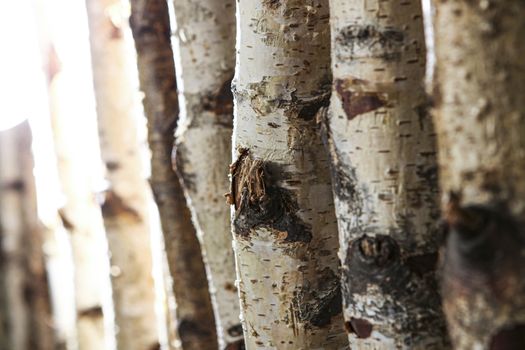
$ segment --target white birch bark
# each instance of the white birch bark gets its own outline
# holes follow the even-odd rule
[[[98,119],[99,138],[102,158],[106,166],[106,177],[109,187],[105,194],[102,212],[110,252],[112,278],[113,300],[115,312],[117,347],[122,350],[156,349],[158,345],[158,335],[156,326],[154,285],[152,275],[152,258],[148,223],[147,184],[143,176],[136,126],[139,110],[136,98],[136,64],[132,50],[125,38],[127,28],[119,0],[87,0],[94,82]]]
[[[174,43],[177,79],[181,109],[180,119],[176,134],[175,161],[177,170],[180,175],[200,242],[206,267],[216,322],[218,339],[220,348],[238,348],[243,340],[239,317],[239,302],[235,286],[235,266],[231,240],[231,232],[229,208],[224,203],[224,195],[228,190],[228,165],[231,161],[232,108],[233,104],[230,85],[235,63],[235,4],[233,0],[222,1],[208,0],[173,0],[176,32]]]
[[[65,228],[69,234],[74,266],[74,292],[76,312],[76,335],[79,350],[104,349],[105,345],[102,300],[103,295],[109,295],[109,292],[102,294],[105,286],[99,275],[103,264],[107,259],[107,255],[102,244],[103,226],[99,207],[96,202],[95,196],[91,189],[93,183],[90,172],[86,170],[85,162],[89,159],[88,148],[84,147],[75,148],[71,147],[79,140],[86,140],[84,135],[89,128],[84,121],[71,117],[77,113],[67,99],[67,89],[74,85],[69,72],[62,71],[53,76],[49,86],[50,106],[54,141],[59,176],[65,203],[59,213]]]
[[[233,142],[235,163],[231,166],[232,186],[229,201],[233,205],[233,226],[244,334],[247,349],[348,349],[348,343],[343,328],[337,252],[338,247],[337,230],[328,168],[330,163],[317,132],[315,116],[320,107],[327,104],[330,93],[330,57],[328,0],[306,0],[263,1],[247,0],[238,3],[237,63],[234,90],[236,108]]]
[[[427,107],[424,85],[425,67],[425,45],[421,5],[419,1],[355,1],[331,0],[332,65],[333,83],[330,111],[323,123],[327,146],[330,152],[340,239],[345,323],[351,347],[359,349],[439,349],[447,347],[447,340],[435,273],[439,241],[438,224],[439,217],[435,133]]]
[[[39,225],[37,214],[35,189],[33,174],[33,160],[31,150],[31,133],[27,121],[0,133],[0,177],[1,215],[0,230],[2,234],[2,246],[4,258],[5,283],[7,290],[6,297],[9,307],[7,318],[8,326],[9,349],[26,350],[54,350],[54,336],[53,325],[43,250],[43,229]]]
[[[525,2],[518,0],[496,1],[434,1],[436,13],[435,20],[436,78],[434,95],[436,111],[435,119],[438,133],[441,187],[444,194],[443,207],[449,229],[443,268],[443,304],[453,344],[456,349],[520,349],[525,347],[525,90]]]

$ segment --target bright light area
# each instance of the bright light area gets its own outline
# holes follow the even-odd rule
[[[50,114],[50,101],[48,79],[52,72],[47,67],[60,68],[59,84],[67,88],[60,88],[59,112],[68,115],[72,122],[67,125],[75,133],[75,138],[68,147],[74,148],[76,154],[83,159],[85,170],[92,177],[90,187],[94,194],[107,187],[104,179],[97,134],[96,115],[92,81],[88,31],[84,0],[18,0],[14,1],[0,1],[0,43],[3,51],[0,57],[0,132],[29,119],[33,135],[33,149],[35,160],[35,175],[39,216],[44,225],[52,231],[44,247],[47,257],[56,327],[61,337],[68,341],[68,349],[75,349],[74,335],[75,331],[75,313],[73,293],[73,271],[68,234],[58,222],[57,211],[66,203],[60,187]],[[160,224],[156,208],[151,198],[151,219],[152,243],[154,255],[154,275],[157,297],[158,324],[162,343],[166,344],[165,315],[165,301],[162,270],[163,260]],[[137,125],[144,152],[144,174],[149,175],[149,156],[146,145],[145,119],[142,115]],[[104,301],[106,329],[112,332],[112,308],[109,294]],[[108,350],[115,347],[112,337],[108,337]],[[109,273],[108,267],[101,263],[101,271]],[[101,235],[106,245],[102,230]]]

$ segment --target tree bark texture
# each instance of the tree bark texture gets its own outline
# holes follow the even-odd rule
[[[102,220],[99,207],[92,191],[92,180],[90,174],[86,171],[85,162],[88,157],[83,148],[71,148],[87,130],[84,121],[72,117],[76,111],[70,109],[71,105],[66,102],[67,91],[70,87],[68,77],[71,73],[58,70],[50,76],[49,88],[51,117],[55,150],[57,157],[57,162],[59,178],[66,204],[59,211],[62,222],[69,235],[73,260],[74,278],[74,295],[76,311],[76,336],[79,350],[104,349],[105,345],[104,322],[102,308],[103,288],[106,284],[100,281],[99,273],[101,266],[107,258],[102,239],[104,234]],[[55,65],[56,61],[51,60],[50,65]]]
[[[148,121],[148,140],[152,155],[151,162],[152,171],[150,182],[160,214],[173,289],[173,293],[177,304],[176,312],[177,330],[184,350],[217,349],[217,339],[214,318],[205,270],[198,240],[178,177],[171,165],[171,154],[174,141],[174,133],[179,111],[173,52],[170,41],[171,36],[167,0],[131,0],[131,16],[130,21],[136,47],[141,89],[145,93],[144,108]]]
[[[136,94],[134,77],[136,64],[133,60],[132,47],[128,47],[126,39],[127,31],[126,20],[123,19],[119,0],[87,0],[94,82],[101,154],[106,167],[106,178],[109,185],[102,208],[102,212],[111,256],[112,286],[118,349],[127,350],[135,349],[139,350],[154,349],[158,346],[158,336],[156,324],[154,285],[152,275],[152,256],[148,223],[147,184],[142,175],[142,167],[136,128],[139,109],[135,101]]]
[[[33,173],[33,161],[31,149],[31,133],[28,122],[24,122],[0,134],[0,195],[2,199],[0,230],[2,234],[2,246],[4,258],[5,283],[7,290],[6,297],[9,307],[7,317],[7,327],[9,342],[9,349],[26,350],[54,350],[54,334],[44,254],[42,249],[43,241],[43,230],[38,221],[36,203],[36,197]]]
[[[345,323],[351,347],[359,349],[439,349],[447,347],[446,331],[435,275],[439,244],[438,225],[439,214],[435,134],[424,90],[425,58],[425,46],[421,5],[419,1],[355,1],[331,0],[332,65],[333,81],[330,110],[323,122],[325,141],[331,157],[333,185],[339,229]]]
[[[224,195],[228,190],[228,165],[231,161],[231,142],[233,111],[233,98],[231,94],[231,80],[234,71],[235,53],[235,2],[231,0],[224,1],[206,0],[173,0],[176,25],[176,33],[174,43],[181,107],[181,119],[176,132],[176,145],[174,149],[174,162],[181,179],[202,248],[203,256],[206,266],[214,310],[220,348],[238,348],[242,342],[242,331],[239,318],[239,302],[235,286],[235,264],[233,256],[229,208],[224,203]]]
[[[337,251],[338,247],[337,228],[329,174],[329,161],[317,131],[316,115],[320,107],[328,105],[330,93],[330,42],[328,0],[306,0],[264,1],[246,0],[238,3],[238,23],[237,64],[234,90],[236,110],[235,115],[233,156],[236,160],[231,167],[232,187],[228,199],[233,208],[234,249],[236,254],[243,324],[247,349],[348,349],[348,343],[343,327]]]
[[[453,343],[456,349],[520,349],[525,347],[525,138],[525,59],[525,2],[517,0],[508,1],[497,0],[493,1],[434,1],[436,16],[434,20],[437,63],[437,79],[434,93],[440,157],[440,181],[445,198],[444,211],[449,230],[443,268],[443,283],[444,307]]]

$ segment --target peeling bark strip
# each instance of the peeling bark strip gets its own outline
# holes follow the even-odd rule
[[[196,232],[191,221],[191,216],[177,175],[171,166],[171,155],[179,110],[173,53],[171,48],[170,37],[171,33],[169,19],[168,6],[166,0],[132,0],[130,22],[137,52],[140,85],[145,97],[143,101],[145,113],[148,120],[148,141],[151,152],[151,175],[150,184],[159,210],[170,274],[172,279],[171,290],[177,305],[173,317],[178,325],[177,329],[171,329],[168,334],[178,333],[183,350],[213,349],[217,347],[217,341],[214,318],[204,265]],[[170,349],[175,349],[175,339],[170,339]]]
[[[173,153],[175,166],[181,180],[201,245],[202,253],[206,266],[217,328],[217,333],[220,349],[242,347],[242,334],[228,330],[240,328],[239,311],[239,301],[236,289],[231,287],[235,284],[235,264],[233,251],[231,245],[230,209],[223,204],[223,196],[229,189],[228,166],[231,162],[231,142],[233,111],[233,102],[231,90],[231,79],[234,73],[235,55],[235,0],[205,0],[185,1],[173,0],[177,29],[174,42],[176,58],[178,85],[180,89],[179,100],[183,106],[179,124],[176,131],[176,141]]]
[[[525,4],[522,0],[468,1],[434,1],[436,15],[434,19],[437,79],[435,83],[435,120],[438,133],[441,191],[450,197],[443,201],[449,232],[443,263],[443,287],[444,307],[454,347],[459,350],[474,349],[525,349],[525,342],[515,335],[525,324],[525,266],[523,254],[525,231],[525,162],[523,156],[525,149],[525,100],[522,95],[525,90],[525,28],[523,20],[525,13]]]
[[[238,43],[237,71],[233,89],[236,100],[236,111],[234,133],[234,162],[230,169],[232,185],[227,201],[232,205],[232,220],[244,333],[247,349],[347,349],[348,345],[341,316],[341,293],[338,272],[336,220],[334,216],[328,169],[328,161],[316,128],[315,117],[321,108],[327,106],[330,94],[328,0],[291,0],[265,1],[247,0],[238,3],[238,29],[242,34]]]
[[[121,0],[87,0],[88,19],[99,137],[102,161],[107,165],[106,177],[110,187],[106,194],[106,199],[101,208],[111,257],[112,273],[111,283],[116,325],[118,329],[116,340],[118,349],[137,350],[148,349],[158,342],[158,338],[155,308],[155,292],[152,274],[152,260],[148,220],[148,189],[146,181],[142,176],[142,166],[136,128],[136,113],[140,113],[135,88],[136,70],[133,58],[131,43],[127,43],[121,32],[127,30],[127,19],[124,18]],[[114,166],[118,160],[118,167]]]
[[[435,276],[438,245],[437,222],[439,216],[434,137],[435,133],[429,115],[416,107],[426,103],[423,87],[425,60],[424,40],[421,8],[418,1],[398,2],[374,0],[359,3],[355,6],[343,0],[330,0],[331,13],[333,90],[329,111],[321,120],[326,145],[331,156],[331,166],[341,246],[342,282],[345,321],[351,348],[384,349],[439,349],[447,347],[446,333]]]

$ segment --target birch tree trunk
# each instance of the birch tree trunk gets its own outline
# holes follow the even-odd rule
[[[33,173],[33,160],[31,150],[31,133],[27,121],[15,127],[0,133],[0,195],[2,199],[0,230],[2,234],[2,246],[4,257],[5,281],[7,289],[6,297],[9,307],[7,318],[8,325],[9,349],[24,350],[55,350],[53,325],[43,250],[42,230],[38,222]]]
[[[437,228],[439,215],[435,133],[427,107],[424,85],[425,67],[425,45],[421,5],[419,1],[394,2],[390,1],[355,1],[331,0],[332,65],[333,83],[330,111],[323,122],[326,144],[330,153],[333,183],[340,238],[340,256],[342,264],[342,283],[345,323],[351,347],[359,349],[439,349],[447,347],[446,331],[435,275],[439,237]]]
[[[525,2],[518,0],[473,1],[436,1],[435,33],[438,79],[435,92],[436,116],[440,156],[441,186],[448,199],[444,201],[445,217],[450,227],[444,260],[443,283],[444,307],[453,343],[456,349],[521,349],[525,347],[525,209],[525,59]]]
[[[158,345],[158,335],[156,327],[154,283],[152,277],[152,260],[148,222],[147,184],[142,175],[143,170],[140,157],[136,126],[139,110],[134,102],[136,85],[133,78],[134,71],[133,53],[126,43],[124,37],[126,29],[119,0],[87,0],[95,93],[97,107],[99,135],[102,158],[106,166],[106,177],[109,185],[102,208],[102,213],[106,230],[111,258],[113,297],[117,330],[117,348],[124,350],[138,349],[136,350],[155,349]]]
[[[104,324],[102,308],[103,287],[107,285],[102,282],[99,275],[102,265],[107,258],[102,242],[103,228],[100,210],[95,200],[90,173],[86,171],[85,165],[88,158],[85,147],[71,148],[77,141],[83,139],[83,135],[86,131],[85,120],[79,120],[73,117],[77,111],[68,108],[73,107],[67,100],[67,89],[74,85],[68,78],[68,72],[58,71],[51,76],[49,88],[51,116],[55,150],[57,157],[58,172],[63,193],[65,197],[65,205],[59,212],[64,226],[69,234],[74,266],[74,289],[76,313],[76,333],[79,350],[105,349]],[[51,58],[50,65],[57,65]]]
[[[328,160],[316,127],[316,114],[321,106],[327,105],[330,94],[330,57],[328,0],[247,1],[238,3],[238,54],[234,89],[236,110],[233,142],[235,163],[231,166],[232,186],[229,201],[234,205],[233,225],[243,324],[247,349],[348,349],[348,343],[343,328],[337,252],[337,229],[329,178]]]
[[[228,165],[231,161],[232,106],[231,83],[235,63],[235,2],[231,0],[222,1],[208,0],[173,0],[177,28],[174,42],[181,106],[181,119],[176,132],[175,161],[177,170],[181,178],[193,219],[202,248],[203,256],[206,266],[217,328],[217,332],[220,348],[236,349],[240,347],[242,342],[242,330],[239,319],[239,302],[235,286],[235,266],[231,240],[231,232],[229,208],[224,203],[224,195],[228,190]]]
[[[174,133],[179,111],[173,54],[170,41],[171,35],[167,0],[131,0],[131,16],[130,21],[136,47],[141,88],[145,95],[144,108],[148,121],[148,140],[152,155],[151,162],[152,172],[150,182],[160,213],[170,274],[173,280],[172,286],[177,306],[176,310],[177,330],[184,350],[212,349],[217,347],[217,341],[214,318],[200,246],[177,174],[171,167],[171,154],[174,141]]]

